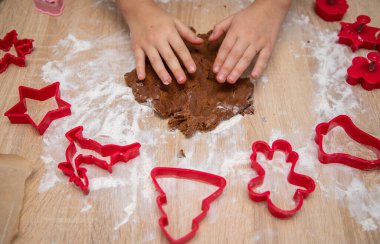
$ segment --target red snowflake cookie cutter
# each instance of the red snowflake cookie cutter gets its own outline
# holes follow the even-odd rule
[[[58,168],[67,176],[69,176],[69,182],[73,182],[77,186],[87,195],[89,192],[89,181],[86,172],[87,172],[86,168],[80,167],[81,164],[91,164],[108,171],[112,174],[112,166],[118,162],[127,162],[132,159],[136,158],[139,154],[139,150],[141,146],[139,143],[135,143],[123,146],[111,144],[103,145],[94,140],[83,137],[83,126],[78,126],[67,132],[65,136],[69,141],[70,143],[66,150],[66,161],[58,164]],[[81,148],[93,151],[103,157],[109,157],[110,162],[98,158],[92,155],[86,155],[80,154],[75,157],[77,153],[77,145]]]
[[[370,16],[363,15],[359,15],[355,23],[349,23],[341,22],[341,29],[338,35],[339,39],[338,38],[338,43],[344,44],[350,46],[353,52],[360,48],[363,48],[371,50],[375,50],[377,45],[378,41],[376,37],[376,34],[380,29],[375,27],[368,26],[371,20]]]
[[[18,124],[30,124],[37,129],[38,132],[42,135],[50,125],[52,121],[69,115],[71,114],[71,105],[65,101],[60,98],[59,82],[54,83],[40,89],[36,89],[28,87],[22,86],[19,87],[19,95],[20,101],[6,112],[4,115],[7,116],[11,123]],[[55,96],[55,98],[58,108],[54,110],[49,111],[43,118],[38,125],[34,122],[27,112],[26,102],[25,99],[27,98],[39,101],[44,101]]]
[[[170,243],[184,243],[188,241],[194,237],[199,227],[200,222],[204,219],[210,207],[210,204],[221,195],[226,185],[226,181],[223,177],[205,172],[188,169],[165,167],[155,167],[151,172],[151,177],[156,188],[160,195],[156,198],[156,202],[162,215],[159,219],[158,223],[161,229],[166,237]],[[157,178],[162,177],[169,178],[167,177],[176,178],[187,179],[201,182],[216,186],[218,189],[206,198],[202,200],[202,212],[196,217],[192,221],[192,228],[190,232],[183,236],[178,239],[174,239],[167,231],[165,228],[169,223],[167,215],[164,209],[163,210],[163,205],[167,203],[167,199],[165,193],[157,182]]]
[[[258,176],[252,179],[248,184],[249,197],[254,201],[266,201],[267,203],[268,209],[273,216],[284,219],[292,216],[301,209],[303,203],[303,199],[315,190],[315,183],[313,179],[308,176],[297,173],[294,170],[299,157],[297,153],[293,151],[291,146],[286,140],[277,140],[272,143],[272,149],[265,141],[256,141],[252,146],[251,163],[251,167],[257,172]],[[257,157],[258,153],[262,153],[267,159],[272,160],[275,151],[280,151],[284,153],[286,157],[286,163],[291,163],[291,167],[287,179],[290,184],[302,187],[303,189],[297,189],[293,197],[296,205],[292,210],[283,210],[276,206],[270,199],[270,191],[266,191],[262,193],[258,193],[253,189],[263,184],[265,176],[265,171],[259,163],[258,164]]]
[[[0,50],[7,52],[0,60],[0,73],[4,72],[10,64],[14,64],[20,67],[22,67],[26,66],[25,57],[26,55],[31,53],[33,49],[33,40],[31,39],[17,39],[18,34],[17,34],[16,30],[11,31],[5,35],[3,39],[0,39]],[[18,56],[15,56],[12,54],[8,52],[10,50],[13,45]]]
[[[355,168],[362,170],[371,170],[380,168],[380,140],[358,128],[352,121],[351,118],[345,115],[339,115],[331,120],[331,121],[318,124],[315,129],[316,133],[315,137],[315,141],[318,146],[318,157],[320,162],[325,164],[336,163],[343,164]],[[377,160],[368,160],[351,155],[343,153],[335,153],[329,154],[324,151],[323,146],[323,137],[329,133],[333,129],[338,126],[342,127],[349,137],[361,144],[373,150],[377,155]]]
[[[349,7],[346,0],[316,0],[315,5],[315,12],[323,19],[327,21],[337,21],[341,20]]]
[[[362,87],[366,90],[380,89],[380,53],[376,52],[370,52],[367,56],[367,58],[363,57],[355,57],[352,61],[352,65],[347,70],[347,74],[346,81],[351,85],[355,85],[360,83]]]

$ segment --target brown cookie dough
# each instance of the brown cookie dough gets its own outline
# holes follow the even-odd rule
[[[169,85],[164,85],[156,74],[148,61],[146,65],[146,79],[143,81],[139,81],[135,70],[125,74],[125,78],[127,85],[131,87],[136,100],[140,103],[150,103],[155,111],[163,118],[169,118],[169,127],[178,129],[187,136],[191,136],[197,131],[209,131],[215,128],[221,121],[229,119],[238,114],[253,114],[253,93],[254,85],[247,79],[240,79],[233,85],[227,83],[219,84],[216,80],[212,68],[220,43],[209,43],[208,38],[210,33],[199,35],[205,42],[201,45],[195,45],[187,44],[197,67],[196,73],[191,75],[187,75],[188,78],[185,84],[180,85],[174,81]]]

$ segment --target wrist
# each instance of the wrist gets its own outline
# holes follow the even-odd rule
[[[142,5],[153,3],[153,1],[151,0],[116,0],[117,4],[119,7],[124,16],[128,15],[131,13],[136,11]]]

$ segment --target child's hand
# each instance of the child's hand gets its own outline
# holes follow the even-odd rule
[[[192,43],[197,44],[202,43],[203,40],[177,19],[161,9],[153,2],[149,0],[118,0],[130,29],[137,71],[138,79],[142,80],[145,79],[145,56],[148,57],[154,69],[161,80],[165,84],[170,84],[172,79],[163,62],[165,62],[175,77],[178,83],[185,83],[186,79],[186,75],[181,66],[177,56],[181,60],[189,73],[194,73],[196,70],[196,66],[182,38]]]
[[[218,54],[213,66],[213,70],[216,75],[218,82],[223,83],[227,80],[228,83],[235,83],[250,64],[257,54],[258,56],[257,61],[251,74],[252,78],[257,78],[261,75],[267,64],[275,43],[277,34],[290,6],[291,0],[256,0],[252,5],[224,20],[215,26],[212,34],[209,39],[213,41],[219,38],[226,32],[226,36],[218,52]]]

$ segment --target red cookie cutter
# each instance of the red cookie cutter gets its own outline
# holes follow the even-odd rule
[[[159,193],[159,195],[156,200],[158,206],[162,215],[158,222],[161,229],[170,243],[184,243],[188,241],[194,237],[199,227],[200,222],[204,219],[210,207],[210,204],[221,195],[226,185],[226,181],[223,177],[205,172],[188,169],[177,168],[163,167],[155,167],[151,172],[151,177],[156,188]],[[177,178],[186,179],[203,182],[218,187],[216,191],[204,199],[202,201],[202,211],[197,217],[192,220],[192,228],[190,232],[183,236],[178,239],[174,239],[166,230],[165,228],[169,223],[166,213],[162,206],[167,203],[167,199],[165,193],[157,182],[157,178],[161,177],[170,177]]]
[[[346,81],[351,85],[355,85],[361,82],[361,86],[366,90],[380,89],[380,53],[376,52],[371,52],[367,55],[368,59],[364,57],[355,57],[352,61],[352,65],[347,70],[347,74]]]
[[[52,121],[69,115],[71,114],[71,105],[65,101],[60,98],[59,82],[56,82],[41,89],[36,89],[28,87],[22,86],[19,87],[19,93],[20,101],[14,106],[7,111],[4,115],[7,116],[11,123],[16,124],[30,124],[37,129],[38,132],[42,135],[46,130],[49,126]],[[39,101],[44,101],[54,96],[58,106],[57,109],[49,111],[43,118],[38,125],[34,122],[27,112],[26,103],[25,99],[27,98]]]
[[[33,40],[31,39],[17,39],[18,34],[17,34],[16,30],[11,31],[5,35],[3,39],[0,39],[0,50],[7,52],[0,60],[0,73],[4,72],[10,64],[14,64],[20,67],[22,67],[26,66],[25,57],[26,55],[31,53],[33,49]],[[12,54],[8,52],[10,50],[13,45],[18,56],[15,56]]]
[[[58,16],[62,14],[64,9],[64,4],[63,0],[34,0],[36,10],[42,13],[47,14],[53,16]]]
[[[349,6],[346,1],[347,0],[316,0],[315,5],[315,12],[323,19],[327,21],[340,21],[343,17],[349,7]]]
[[[367,24],[371,22],[371,17],[364,15],[359,15],[355,23],[349,23],[341,22],[341,29],[338,35],[339,39],[338,38],[338,43],[344,44],[350,46],[353,52],[360,48],[363,48],[371,50],[375,50],[377,45],[378,41],[376,37],[376,34],[380,29],[375,27],[368,26]]]
[[[320,162],[324,164],[337,163],[346,165],[355,168],[362,170],[371,170],[380,168],[380,140],[369,134],[363,131],[356,126],[348,116],[344,115],[339,115],[330,121],[326,123],[322,123],[318,124],[316,128],[316,132],[315,141],[318,146],[318,157]],[[338,126],[342,127],[349,137],[361,144],[369,148],[375,152],[378,158],[379,159],[373,160],[368,160],[351,155],[343,153],[337,153],[329,154],[324,151],[323,146],[323,136],[329,133],[333,128]]]
[[[297,161],[299,157],[297,153],[293,151],[291,146],[286,140],[277,140],[272,143],[272,149],[266,142],[260,141],[256,141],[252,146],[251,163],[251,167],[257,172],[258,176],[252,179],[248,184],[248,190],[250,198],[254,201],[266,201],[269,210],[272,215],[278,218],[288,218],[292,216],[301,209],[303,203],[303,199],[315,190],[315,183],[313,179],[308,176],[297,173],[294,170]],[[297,189],[293,197],[296,205],[292,210],[284,210],[277,207],[270,199],[270,191],[266,191],[262,193],[255,192],[254,189],[263,184],[265,176],[265,171],[257,161],[257,154],[262,153],[267,159],[272,160],[275,151],[282,151],[286,157],[286,163],[291,163],[291,168],[289,173],[287,179],[290,184],[302,187],[303,189]]]
[[[136,158],[139,154],[139,150],[141,146],[139,143],[135,143],[123,146],[111,144],[103,145],[94,140],[83,137],[83,126],[78,126],[69,131],[65,135],[70,143],[66,150],[66,161],[58,164],[58,168],[67,176],[69,176],[69,182],[73,182],[77,186],[87,195],[89,192],[89,181],[87,175],[86,176],[87,169],[79,166],[82,164],[91,164],[108,171],[112,174],[112,166],[118,162],[127,162],[132,159]],[[104,157],[109,157],[110,162],[98,158],[93,155],[87,155],[79,154],[76,158],[77,150],[77,146],[81,147],[79,148],[90,150]]]

